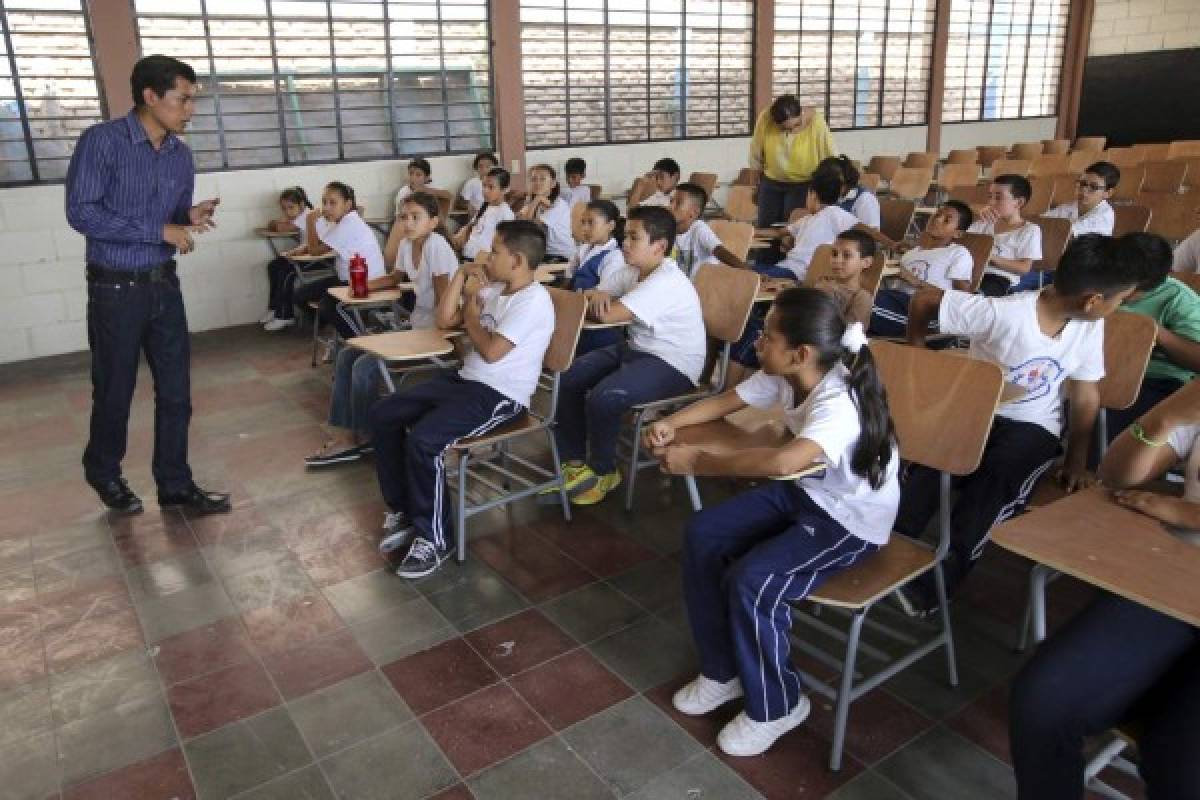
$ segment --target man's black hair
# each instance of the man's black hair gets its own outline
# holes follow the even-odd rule
[[[176,79],[181,77],[193,84],[197,83],[197,77],[193,68],[180,60],[165,55],[151,55],[142,58],[135,63],[131,76],[131,86],[135,107],[145,106],[144,90],[149,88],[160,98],[175,87]]]

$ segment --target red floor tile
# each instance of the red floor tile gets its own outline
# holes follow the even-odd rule
[[[257,661],[240,663],[170,687],[167,692],[167,699],[181,737],[191,738],[279,705],[281,700],[265,670]]]
[[[235,664],[254,659],[251,642],[239,618],[227,618],[210,625],[185,632],[160,641],[154,656],[155,663],[165,684],[170,685]]]
[[[61,414],[55,416],[32,419],[25,417],[15,417],[9,422],[0,424],[0,451],[10,455],[31,452],[41,449],[70,445],[83,445],[88,437],[78,429],[78,416]],[[87,423],[86,418],[82,423],[86,427]]]
[[[0,517],[0,537],[26,533],[31,534],[38,531],[101,517],[104,513],[104,508],[94,493],[80,482],[80,478],[74,477],[23,488],[17,491],[0,495],[0,507],[6,510]]]
[[[132,517],[123,517],[113,522],[112,526],[114,542],[125,563],[130,568],[194,550],[199,545],[183,517],[176,512],[148,510],[145,514]]]
[[[580,648],[512,678],[510,684],[554,730],[560,731],[609,707],[631,696],[634,691],[584,649]]]
[[[114,655],[130,649],[145,647],[140,625],[134,612],[129,609],[94,618],[46,632],[45,641],[47,667],[52,672],[61,672],[78,665]]]
[[[261,509],[246,498],[244,506],[235,505],[234,510],[227,514],[217,514],[188,518],[187,522],[201,546],[220,545],[233,537],[265,533],[275,530]],[[235,497],[235,503],[240,499]]]
[[[262,379],[250,379],[241,381],[226,382],[207,386],[193,386],[192,391],[193,414],[198,416],[227,410],[231,410],[278,401],[283,397],[279,389]]]
[[[493,669],[461,638],[456,638],[384,666],[381,671],[413,711],[419,715],[443,706],[496,682],[499,678]]]
[[[76,785],[63,792],[63,800],[115,800],[119,798],[154,800],[193,800],[196,796],[183,755],[177,747],[142,761]]]
[[[718,757],[737,772],[761,793],[770,798],[804,800],[826,796],[861,772],[863,768],[860,762],[848,755],[844,756],[841,770],[835,773],[829,770],[830,742],[817,734],[805,723],[782,737],[763,755],[755,757],[729,757],[717,750]]]
[[[0,615],[0,659],[0,691],[36,680],[46,675],[46,662],[44,641],[34,612],[30,611],[21,618],[11,613]]]
[[[677,677],[667,683],[645,692],[646,697],[666,713],[698,741],[707,748],[715,747],[718,732],[743,708],[740,702],[732,702],[706,715],[699,717],[685,715],[676,710],[672,703],[672,697],[677,690],[696,676],[689,674]]]
[[[373,665],[349,632],[343,631],[307,643],[299,647],[264,655],[263,661],[285,699],[290,700],[299,697],[373,668]]]
[[[947,720],[947,726],[982,747],[1007,764],[1011,764],[1008,736],[1008,696],[1009,688],[1006,683],[997,686]]]
[[[387,564],[386,559],[380,555],[375,543],[359,539],[355,539],[344,543],[339,549],[304,553],[298,556],[302,566],[312,582],[319,587],[325,587],[372,572]]]
[[[312,594],[289,599],[274,605],[246,612],[242,616],[251,643],[262,654],[276,653],[294,648],[344,627],[342,622],[324,597],[318,594]]]
[[[472,553],[494,569],[531,601],[538,602],[554,597],[594,581],[595,577],[545,540],[529,532],[528,527],[518,530],[512,529],[473,541],[469,546]]]
[[[46,595],[39,598],[39,620],[44,630],[51,631],[74,625],[109,614],[132,609],[132,604],[123,577],[116,576],[87,582],[78,587]]]
[[[537,532],[597,576],[608,577],[621,573],[638,564],[658,557],[656,553],[617,531],[602,520],[593,517],[579,516],[569,522],[559,519],[540,520],[533,525]]]
[[[517,674],[557,656],[578,645],[575,641],[536,609],[530,609],[470,633],[465,638],[496,671],[505,677]]]
[[[866,694],[850,706],[845,745],[846,752],[868,765],[875,764],[933,726],[934,721],[884,691],[877,689]],[[816,694],[811,694],[812,712],[805,724],[832,742],[834,723],[834,702]]]
[[[524,749],[551,734],[550,730],[510,687],[499,683],[464,699],[433,712],[422,719],[423,724],[458,771],[465,775],[473,774]]]

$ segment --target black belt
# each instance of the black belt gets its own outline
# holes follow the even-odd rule
[[[134,284],[146,284],[167,282],[176,275],[176,260],[168,260],[150,268],[137,270],[119,269],[93,264],[88,264],[86,268],[87,279],[91,281],[114,282],[126,282]]]

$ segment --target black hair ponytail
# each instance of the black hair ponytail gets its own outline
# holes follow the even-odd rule
[[[608,200],[598,199],[589,202],[586,207],[588,211],[592,211],[601,214],[607,221],[615,223],[612,237],[619,245],[623,244],[625,221],[615,204]]]
[[[280,194],[280,200],[297,204],[306,209],[313,210],[313,205],[309,199],[306,192],[302,186],[295,186],[283,190]]]
[[[869,349],[865,343],[856,353],[849,350],[842,342],[847,326],[834,300],[826,293],[812,288],[791,288],[779,293],[772,306],[777,328],[791,347],[806,345],[816,348],[819,366],[827,370],[840,362],[846,365],[850,372],[847,383],[858,414],[861,431],[852,453],[851,468],[877,489],[883,485],[896,441],[896,435],[887,402],[886,392]]]
[[[327,184],[326,189],[331,190],[342,196],[344,200],[348,201],[351,205],[351,209],[357,211],[356,199],[354,190],[348,185],[339,181],[334,181]]]

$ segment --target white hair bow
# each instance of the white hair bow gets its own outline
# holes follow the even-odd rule
[[[869,343],[864,328],[861,322],[853,322],[846,327],[840,341],[842,346],[851,353],[856,354],[865,346]]]

